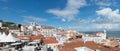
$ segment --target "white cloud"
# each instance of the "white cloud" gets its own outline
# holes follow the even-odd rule
[[[44,21],[48,21],[46,19],[33,16],[23,16],[24,18],[24,22],[28,23],[33,22],[39,23]]]
[[[61,9],[50,9],[46,11],[49,13],[51,13],[56,16],[62,19],[66,19],[68,21],[75,20],[75,16],[79,13],[79,9],[84,6],[86,5],[86,1],[84,0],[67,0],[67,3],[65,8],[60,10]]]
[[[109,2],[98,2],[97,5],[104,6],[111,6],[111,3]]]
[[[98,29],[112,29],[110,30],[114,29],[112,30],[119,29],[120,25],[118,24],[95,24],[94,27],[96,27]]]
[[[99,8],[103,8],[111,6],[116,6],[117,5],[117,1],[115,0],[91,0],[91,2],[96,4],[97,5],[101,7]]]
[[[111,8],[104,8],[96,11],[96,13],[98,17],[95,18],[95,19],[89,20],[89,19],[86,19],[84,20],[84,19],[81,19],[79,20],[79,23],[82,22],[82,23],[85,22],[86,24],[82,24],[82,25],[81,24],[76,25],[75,26],[73,25],[73,26],[70,26],[70,29],[80,30],[80,31],[100,31],[101,30],[107,29],[107,30],[120,30],[119,28],[120,28],[120,13],[119,13],[119,9],[113,10]],[[94,24],[94,23],[96,23]],[[89,25],[88,25],[89,24]],[[84,26],[83,26],[84,25]]]
[[[62,19],[62,22],[66,22],[66,20],[64,19]]]
[[[115,30],[113,31],[118,30],[120,30],[119,27],[120,29],[120,24],[111,24],[107,23],[109,24],[90,24],[88,25],[90,26],[86,26],[89,24],[79,25],[81,24],[70,26],[69,25],[68,29],[72,29],[80,31],[101,31],[105,29],[108,30]]]
[[[78,22],[76,23],[83,24],[90,23],[91,20],[89,19],[79,19],[72,22]]]
[[[99,6],[104,8],[100,8],[102,9],[96,11],[96,12],[98,16],[97,18],[91,20],[89,19],[79,19],[81,18],[77,19],[75,17],[80,11],[78,10],[82,7],[87,5],[85,0],[68,0],[66,7],[62,9],[50,9],[46,11],[49,13],[51,13],[59,18],[62,18],[60,19],[64,22],[67,21],[71,21],[71,20],[75,22],[76,23],[77,21],[77,25],[70,25],[69,24],[68,29],[72,29],[84,31],[89,31],[102,30],[106,29],[111,30],[120,30],[119,27],[120,29],[120,24],[116,24],[119,22],[120,22],[120,18],[119,20],[120,17],[119,14],[120,16],[119,9],[113,10],[110,8],[105,8],[107,7],[115,5],[114,3],[117,1],[109,0],[93,0],[92,3],[93,4],[94,3]],[[81,24],[81,23],[85,23],[86,24]],[[94,24],[94,23],[98,23],[99,24]]]
[[[98,17],[96,18],[91,21],[92,23],[103,24],[108,23],[112,23],[112,21],[106,18],[100,17]]]
[[[10,11],[18,13],[24,13],[28,11],[26,10],[16,8],[6,7],[2,7],[1,9],[5,11],[11,12]]]
[[[119,27],[120,29],[120,16],[119,9],[113,10],[110,8],[104,8],[102,9],[96,11],[96,12],[99,17],[97,17],[97,18],[92,20],[93,23],[97,23],[98,24],[93,24],[93,28],[94,27],[97,29],[102,29],[115,30],[120,30]]]
[[[113,10],[110,8],[103,8],[103,9],[96,11],[97,15],[106,17],[107,18],[113,22],[118,23],[120,23],[120,16],[119,9]]]
[[[28,11],[26,10],[18,9],[14,10],[16,9],[13,10],[17,13],[24,13]]]

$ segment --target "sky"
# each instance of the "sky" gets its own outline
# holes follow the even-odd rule
[[[106,29],[107,30],[116,31],[120,30],[120,15],[119,11],[120,7],[120,3],[119,5],[120,0],[0,0],[0,20],[7,21],[9,21],[22,24],[30,24],[30,22],[35,22],[41,25],[52,26],[57,28],[61,27],[65,29],[70,29],[80,31],[98,31]]]

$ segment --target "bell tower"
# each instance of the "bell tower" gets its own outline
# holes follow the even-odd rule
[[[106,31],[105,29],[104,31],[104,38],[105,40],[107,36]]]

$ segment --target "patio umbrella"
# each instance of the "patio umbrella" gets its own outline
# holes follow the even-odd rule
[[[5,32],[2,33],[4,34],[0,33],[0,42],[3,38],[4,40],[7,36],[5,33]]]
[[[14,37],[10,32],[9,35],[7,37],[3,36],[4,38],[5,39],[2,38],[0,42],[13,42],[20,41],[18,39]]]
[[[3,35],[1,32],[0,41],[0,43],[4,43],[2,42],[1,41],[3,40],[8,36],[4,33],[6,32],[3,32]],[[5,42],[4,44],[2,44],[4,47]]]

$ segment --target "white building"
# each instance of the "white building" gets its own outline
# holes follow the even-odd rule
[[[28,29],[32,31],[36,29],[36,26],[39,26],[34,22],[32,22],[28,27]]]
[[[54,34],[53,36],[55,37],[59,44],[64,44],[62,43],[67,42],[65,41],[69,39],[65,36],[58,35]]]
[[[25,26],[23,24],[21,27],[21,31],[24,32],[27,30]]]
[[[100,32],[99,31],[96,35],[101,37],[102,39],[106,39],[107,34],[106,36],[106,30],[104,30],[104,33]]]
[[[41,34],[39,30],[34,30],[32,33],[32,35],[36,35],[36,36],[40,34]]]
[[[85,41],[93,41],[97,43],[103,43],[100,41],[102,41],[101,37],[92,37],[88,36],[84,36],[81,38]]]
[[[3,23],[2,19],[1,21],[0,19],[0,27],[2,27]]]
[[[84,41],[93,41],[97,43],[102,43],[102,40],[105,39],[106,39],[106,30],[104,30],[104,33],[100,32],[99,31],[96,35],[98,36],[89,36],[83,35],[82,38]]]
[[[45,36],[45,37],[49,36],[47,37],[51,36],[50,37],[54,35],[52,34],[56,34],[56,29],[52,27],[45,27],[41,29],[41,34]]]
[[[35,30],[35,26],[30,25],[29,27],[28,25],[28,30],[32,31]]]
[[[20,29],[16,28],[11,28],[10,30],[9,28],[9,33],[12,33],[16,36],[20,35]]]

